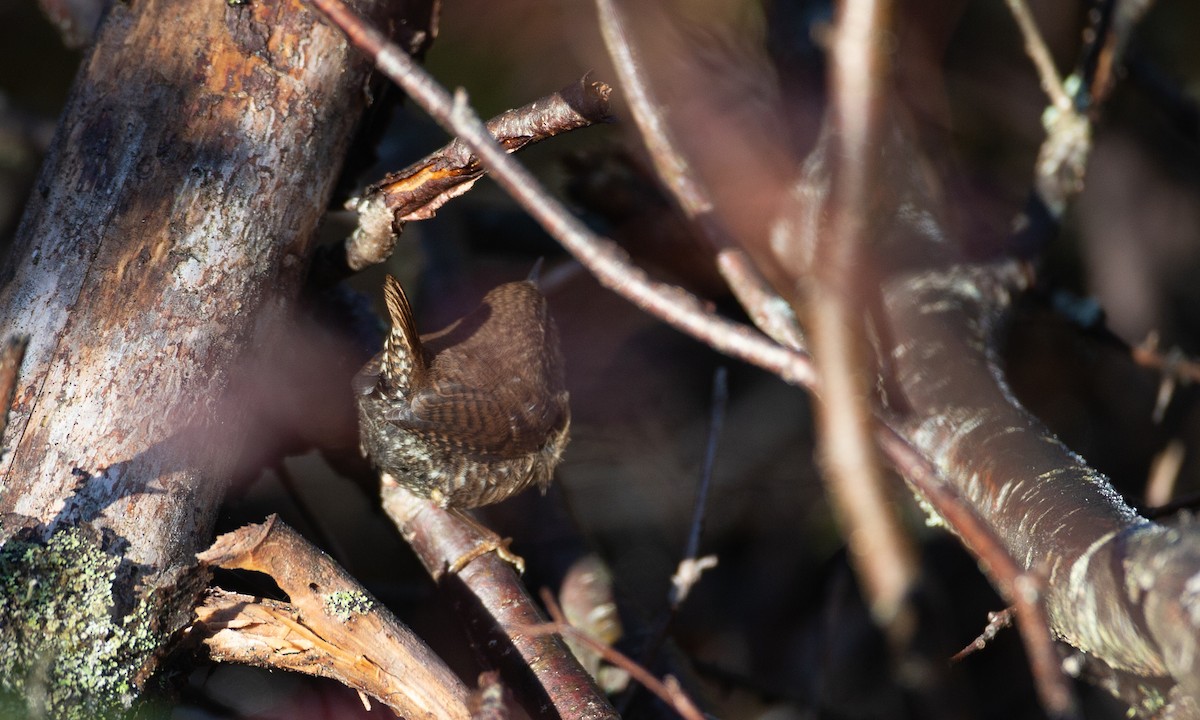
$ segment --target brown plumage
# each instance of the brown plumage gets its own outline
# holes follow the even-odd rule
[[[385,281],[385,297],[392,326],[383,349],[355,378],[363,451],[380,470],[388,472],[403,486],[446,507],[467,508],[496,503],[535,484],[546,489],[568,439],[569,410],[557,333],[543,297],[531,281],[507,283],[489,291],[478,308],[439,332],[419,337],[408,300],[398,282],[390,276]]]

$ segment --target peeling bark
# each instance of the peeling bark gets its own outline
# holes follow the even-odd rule
[[[1130,508],[1106,477],[1069,449],[1019,403],[1008,387],[998,350],[1011,303],[1031,283],[1032,269],[1017,260],[970,261],[940,215],[940,200],[926,163],[910,137],[899,128],[883,141],[884,171],[878,185],[890,196],[876,250],[891,273],[882,286],[891,341],[888,354],[901,396],[898,407],[884,413],[886,423],[922,454],[1003,545],[1006,552],[1026,573],[1043,579],[1045,609],[1054,635],[1083,653],[1068,665],[1130,704],[1138,715],[1200,719],[1200,529],[1189,516],[1173,528],[1149,521]],[[829,137],[824,135],[793,191],[793,211],[775,231],[803,267],[818,231],[819,211],[830,190],[826,160]],[[913,483],[912,489],[935,521],[954,530],[953,524],[942,520]]]
[[[1189,519],[1173,529],[1148,521],[1130,509],[1104,476],[1067,448],[1017,402],[1008,389],[995,349],[996,336],[1013,295],[1024,287],[1027,275],[1017,262],[1005,261],[993,264],[948,266],[906,275],[888,284],[885,295],[899,343],[893,351],[899,380],[913,413],[898,424],[902,431],[936,466],[993,529],[1014,559],[1027,571],[1045,576],[1045,603],[1055,635],[1086,654],[1099,681],[1145,714],[1156,712],[1169,703],[1174,717],[1197,717],[1195,700],[1200,679],[1196,642],[1200,632],[1200,581],[1200,529]]]

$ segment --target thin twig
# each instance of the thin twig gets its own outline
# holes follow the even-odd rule
[[[727,370],[721,366],[714,375],[710,421],[704,459],[687,540],[682,558],[673,577],[666,608],[656,621],[640,654],[642,665],[652,665],[682,604],[703,572],[717,565],[717,559],[714,555],[698,558],[699,549],[709,497],[718,441],[723,424],[728,399]],[[619,708],[624,715],[632,701],[634,688],[619,701]]]
[[[1108,2],[1098,15],[1096,24],[1087,31],[1093,36],[1085,45],[1082,63],[1082,77],[1074,97],[1069,94],[1054,65],[1053,60],[1024,0],[1006,0],[1024,38],[1026,50],[1037,70],[1042,87],[1049,97],[1052,105],[1041,117],[1048,134],[1039,151],[1035,175],[1035,184],[1043,204],[1055,221],[1060,220],[1068,201],[1082,190],[1087,161],[1092,145],[1092,124],[1089,115],[1110,95],[1115,74],[1112,69],[1122,64],[1130,33],[1152,4],[1154,0],[1126,0],[1122,2]]]
[[[695,560],[698,555],[715,465],[717,448],[722,430],[728,402],[728,373],[725,367],[721,366],[714,373],[709,431],[706,443],[706,450],[695,502],[691,526],[684,555],[686,560]],[[676,605],[686,597],[687,591],[683,590],[678,593],[678,597],[672,599],[672,604]]]
[[[543,590],[541,597],[553,622],[520,627],[520,631],[533,636],[560,635],[570,638],[594,651],[609,663],[622,669],[641,685],[658,697],[686,720],[704,720],[704,715],[669,675],[666,681],[660,681],[644,667],[609,645],[598,640],[568,623],[550,592]]]
[[[960,662],[968,656],[985,648],[988,642],[995,638],[1001,630],[1009,627],[1013,624],[1014,614],[1013,608],[1009,607],[1000,611],[988,613],[988,623],[978,637],[957,653],[951,657],[951,662]]]
[[[1138,366],[1156,371],[1160,376],[1160,384],[1152,416],[1155,423],[1160,423],[1177,387],[1200,383],[1200,361],[1185,355],[1179,347],[1175,346],[1163,351],[1160,346],[1160,338],[1157,331],[1151,331],[1139,345],[1132,344],[1116,333],[1107,325],[1104,311],[1098,302],[1091,298],[1080,298],[1068,292],[1059,290],[1051,295],[1051,306],[1058,315],[1086,334],[1129,355],[1130,359]]]
[[[505,111],[486,122],[487,130],[504,149],[510,153],[564,133],[611,120],[609,101],[612,88],[605,83],[591,80],[590,73],[553,93],[518,108]],[[386,196],[388,208],[402,221],[429,219],[451,197],[461,193],[457,186],[481,177],[485,172],[478,159],[464,143],[457,139],[400,171],[391,173],[367,189],[366,196],[378,193]]]
[[[1088,15],[1088,24],[1084,32],[1084,45],[1079,66],[1079,71],[1086,93],[1087,103],[1102,102],[1115,83],[1115,68],[1113,64],[1117,58],[1114,49],[1115,33],[1111,32],[1115,9],[1119,0],[1102,0],[1094,4]]]
[[[1072,108],[1072,100],[1067,92],[1049,51],[1025,0],[1005,0],[1022,34],[1026,51],[1037,71],[1042,88],[1047,94],[1052,104],[1062,112],[1070,112]]]
[[[504,153],[468,105],[461,91],[453,98],[400,48],[364,22],[340,0],[311,0],[312,4],[329,17],[374,64],[438,122],[472,149],[501,185],[554,237],[606,286],[650,314],[726,354],[775,373],[790,383],[814,389],[818,379],[808,355],[783,347],[748,326],[720,317],[693,295],[679,287],[652,280],[645,272],[630,262],[627,254],[610,240],[594,234],[546,191],[531,173]]]
[[[718,270],[758,328],[784,346],[797,350],[803,349],[803,337],[792,309],[770,286],[747,253],[734,242],[716,214],[714,203],[677,146],[661,109],[662,105],[654,94],[627,25],[614,0],[596,0],[599,23],[604,41],[624,94],[657,173],[675,204],[718,254]]]
[[[1052,106],[1042,116],[1047,135],[1039,151],[1035,175],[1036,187],[1045,206],[1056,220],[1061,218],[1069,199],[1081,191],[1088,157],[1091,147],[1091,124],[1089,118],[1076,108],[1055,66],[1048,49],[1024,0],[1005,0],[1024,38],[1026,51],[1037,71],[1042,89],[1049,97]]]
[[[1183,463],[1187,454],[1186,445],[1178,438],[1173,438],[1152,459],[1145,490],[1145,505],[1150,508],[1161,508],[1171,502]]]
[[[678,149],[645,73],[636,46],[631,41],[624,21],[613,0],[596,0],[599,25],[608,53],[621,84],[622,90],[659,177],[666,186],[674,200],[689,219],[712,217],[714,205],[706,189],[701,186],[683,154]],[[708,229],[723,234],[715,228]]]
[[[1133,30],[1148,11],[1154,4],[1154,0],[1104,0],[1093,14],[1093,21],[1084,37],[1087,41],[1081,66],[1083,78],[1091,104],[1096,105],[1106,101],[1117,81],[1118,69],[1126,60],[1126,52]]]
[[[1142,344],[1130,347],[1131,358],[1139,366],[1158,371],[1165,376],[1173,377],[1177,382],[1185,383],[1200,383],[1200,361],[1186,356],[1177,348],[1173,348],[1164,353],[1159,348],[1159,342],[1156,334],[1150,334]]]

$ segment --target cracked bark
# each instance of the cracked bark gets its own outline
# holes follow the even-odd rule
[[[299,2],[266,0],[238,6],[165,0],[113,5],[81,69],[12,249],[0,272],[0,330],[30,336],[0,460],[0,538],[32,547],[81,526],[81,542],[113,560],[111,614],[118,618],[146,613],[154,640],[123,649],[108,671],[125,684],[111,696],[75,696],[64,686],[65,658],[59,656],[45,681],[48,707],[57,710],[127,702],[154,664],[154,657],[196,598],[190,584],[175,586],[209,540],[218,503],[239,455],[246,409],[226,393],[243,353],[253,344],[269,342],[301,284],[313,231],[326,205],[352,130],[366,102],[363,86],[369,68],[335,31]],[[409,49],[419,47],[429,16],[428,2],[364,2],[360,8],[389,26],[402,28]],[[28,667],[17,657],[0,671],[0,686],[20,696]],[[41,642],[8,617],[0,646],[37,648]],[[17,577],[0,591],[12,600]],[[87,654],[97,650],[85,644],[67,652]]]

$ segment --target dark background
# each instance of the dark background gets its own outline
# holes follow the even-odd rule
[[[434,330],[471,307],[490,286],[525,276],[537,258],[546,257],[546,291],[562,334],[573,408],[572,440],[550,495],[525,494],[487,516],[529,562],[529,587],[555,586],[569,557],[587,548],[599,553],[612,567],[628,633],[621,646],[636,656],[646,631],[660,617],[689,526],[706,439],[713,371],[729,367],[729,408],[719,448],[701,552],[717,554],[721,564],[704,576],[673,626],[661,672],[685,673],[685,683],[715,716],[733,718],[1039,717],[1017,635],[1007,630],[987,649],[955,666],[936,664],[946,677],[913,679],[889,665],[883,642],[870,625],[813,463],[808,398],[756,369],[730,363],[602,290],[486,180],[428,222],[410,225],[388,269],[406,281],[424,330]],[[1137,344],[1156,331],[1163,346],[1200,354],[1200,189],[1195,102],[1200,46],[1193,39],[1200,11],[1193,3],[1161,2],[1139,27],[1130,51],[1131,66],[1098,121],[1086,185],[1045,254],[1046,291],[1019,305],[1008,342],[1008,373],[1016,394],[1075,450],[1109,475],[1131,504],[1141,508],[1152,461],[1171,442],[1197,447],[1196,390],[1179,387],[1159,424],[1151,418],[1160,379],[1113,343],[1081,329],[1050,308],[1049,295],[1060,290],[1098,299],[1116,336]],[[935,161],[942,165],[951,227],[986,252],[1002,250],[1030,188],[1046,102],[1002,2],[900,2],[896,47],[898,86]],[[770,194],[778,191],[777,167],[792,168],[815,138],[823,71],[813,39],[831,10],[820,2],[684,2],[672,42],[690,52],[654,64],[666,97],[688,101],[689,74],[672,75],[674,62],[703,70],[705,100],[671,116],[718,193]],[[284,439],[294,418],[264,423],[263,457],[236,482],[219,529],[228,530],[275,512],[330,552],[471,680],[478,671],[454,617],[376,507],[369,476],[353,462],[352,427],[331,432],[325,455]],[[543,95],[592,70],[610,82],[590,3],[561,0],[449,0],[426,65],[449,87],[463,86],[485,117]],[[615,235],[656,274],[692,287],[736,315],[697,246],[669,231],[670,220],[639,165],[640,147],[628,121],[559,138],[521,153],[541,177],[601,231]],[[0,0],[0,235],[10,237],[81,56],[65,49],[32,3]],[[169,666],[147,712],[182,717],[347,717],[364,712],[354,693],[327,682],[179,658]],[[944,531],[929,529],[896,480],[898,504],[921,548],[928,615],[920,626],[931,657],[945,658],[972,640],[1001,603],[970,559]],[[363,137],[376,136],[349,162],[343,195],[435,149],[446,139],[427,119],[383,92]],[[287,353],[357,363],[375,350],[369,335],[317,307]],[[1088,4],[1042,0],[1032,5],[1061,68],[1072,68],[1079,54]],[[578,190],[598,177],[626,190],[647,213],[632,219],[613,216],[620,193]],[[1124,710],[1084,686],[1088,717],[1121,718]],[[1200,485],[1196,463],[1186,450],[1174,495],[1186,496]],[[338,197],[322,234],[337,243],[351,227]],[[353,280],[358,291],[377,300],[381,268]],[[629,707],[630,718],[664,713],[642,695]],[[761,152],[765,138],[776,157],[740,163],[737,152]],[[312,393],[301,384],[279,392]]]

